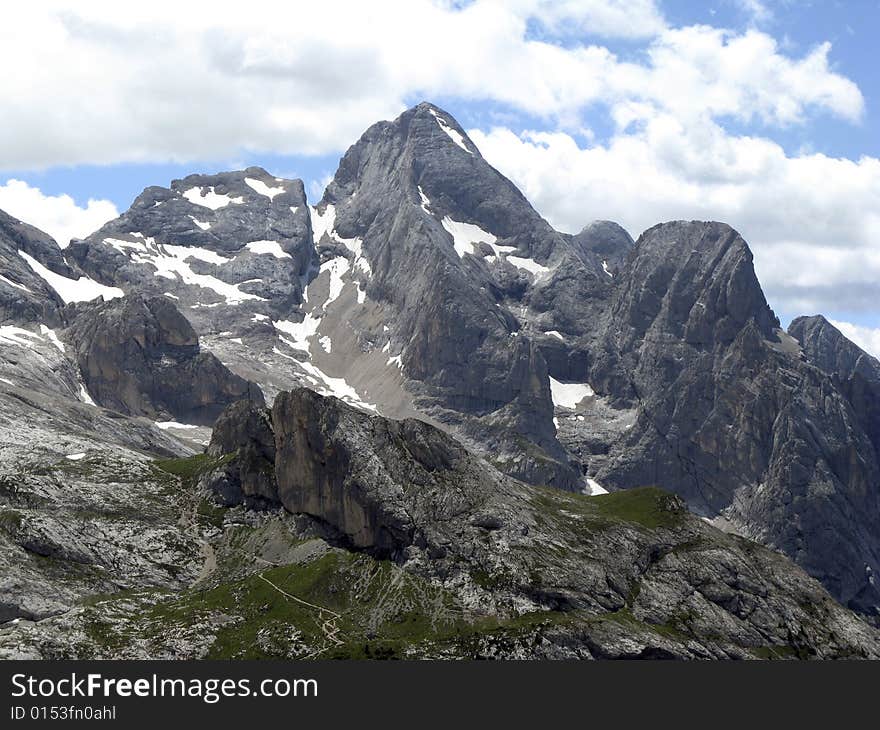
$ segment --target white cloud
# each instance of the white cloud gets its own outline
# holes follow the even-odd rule
[[[781,53],[776,41],[765,33],[752,29],[740,35],[704,25],[666,31],[649,49],[650,68],[642,74],[634,73],[632,84],[620,83],[622,95],[648,100],[682,120],[708,115],[714,117],[730,116],[747,122],[757,118],[766,123],[786,125],[803,121],[807,110],[812,107],[823,109],[849,121],[859,121],[864,110],[864,100],[857,86],[851,81],[831,70],[828,59],[831,43],[822,43],[801,59],[793,59]]]
[[[508,7],[514,6],[534,17],[549,31],[561,35],[570,35],[586,33],[609,37],[639,38],[652,37],[666,29],[666,23],[660,10],[653,0],[530,0],[515,3],[508,0]]]
[[[856,162],[816,154],[788,157],[782,147],[766,139],[730,135],[710,120],[685,126],[668,113],[656,113],[636,128],[616,135],[608,143],[582,147],[566,132],[516,134],[504,128],[468,133],[487,159],[520,186],[535,207],[559,229],[573,233],[595,218],[615,219],[635,235],[659,221],[679,219],[709,219],[727,221],[741,232],[754,250],[757,272],[771,303],[784,318],[806,312],[875,311],[880,291],[880,162],[867,156]]]
[[[842,321],[830,320],[832,324],[836,327],[849,339],[864,350],[875,357],[880,358],[880,329],[871,328],[857,325]]]
[[[371,122],[398,114],[413,97],[492,100],[573,129],[582,127],[584,109],[596,103],[645,103],[685,119],[730,115],[745,119],[757,117],[774,124],[798,123],[814,107],[854,120],[862,114],[863,100],[856,86],[829,68],[827,44],[798,60],[782,54],[771,37],[753,30],[741,36],[702,26],[671,30],[653,0],[479,0],[463,5],[447,0],[386,0],[380,3],[336,0],[313,4],[218,0],[209,5],[162,0],[134,4],[103,0],[74,4],[57,0],[36,0],[8,11],[0,28],[0,63],[16,72],[0,75],[0,95],[16,102],[5,107],[0,152],[3,169],[30,169],[62,164],[171,160],[228,159],[243,150],[306,154],[343,151]],[[644,38],[651,44],[637,62],[624,62],[602,45],[583,45],[580,38],[558,38],[576,31],[599,41],[610,35]],[[536,25],[547,33],[530,35]]]
[[[736,4],[747,14],[753,23],[758,24],[763,24],[773,19],[773,13],[766,3],[761,0],[736,0]]]
[[[49,196],[43,194],[39,188],[33,187],[20,180],[11,179],[0,187],[0,209],[21,220],[34,226],[51,235],[62,247],[66,247],[72,238],[82,238],[93,232],[106,222],[118,216],[118,212],[114,204],[106,200],[89,200],[86,207],[79,207],[69,195]]]

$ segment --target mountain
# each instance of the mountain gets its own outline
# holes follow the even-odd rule
[[[89,594],[135,590],[138,616],[197,605],[203,590],[254,591],[262,560],[308,572],[316,559],[369,571],[388,562],[407,579],[444,585],[445,599],[469,611],[485,605],[494,621],[537,610],[567,624],[558,641],[584,655],[630,656],[624,643],[603,644],[590,629],[602,611],[624,614],[644,656],[749,656],[769,645],[802,655],[871,655],[875,636],[850,614],[804,615],[795,605],[834,605],[794,565],[747,540],[783,552],[847,607],[876,623],[880,598],[874,576],[880,565],[880,467],[878,463],[880,366],[821,318],[798,318],[785,333],[764,298],[746,241],[722,222],[678,221],[653,226],[635,241],[613,221],[595,221],[575,235],[554,231],[510,182],[490,166],[450,114],[424,102],[389,122],[377,122],[345,153],[321,200],[309,206],[301,181],[276,178],[261,168],[189,177],[143,191],[126,213],[62,251],[46,234],[0,216],[0,371],[10,442],[21,423],[32,423],[45,447],[26,458],[13,447],[2,462],[24,490],[7,492],[10,566],[33,544],[46,554],[92,567],[76,580],[34,565],[10,594],[9,616],[46,618],[99,654],[82,621],[105,621],[127,632],[124,600],[95,613],[77,604]],[[166,529],[164,558],[131,537],[132,579],[110,590],[89,571],[116,576],[97,545],[82,545],[83,529],[123,544],[143,520]],[[75,496],[47,525],[46,483],[67,479]],[[628,560],[674,574],[677,587],[644,582],[619,561]],[[18,649],[45,654],[57,629],[30,628]],[[99,514],[97,533],[83,519],[112,484],[119,513]],[[201,654],[191,633],[205,626],[193,615],[186,639],[160,650],[169,656]],[[39,601],[58,581],[65,612],[39,608]],[[656,626],[673,626],[680,643],[656,644]],[[159,604],[140,594],[151,582],[162,590]],[[604,530],[604,508],[625,524]],[[818,629],[825,618],[839,627],[834,638]],[[154,565],[186,564],[177,577]],[[750,560],[772,578],[756,578]]]
[[[689,513],[680,499],[656,489],[635,489],[595,498],[520,483],[474,456],[444,432],[419,420],[392,421],[306,389],[278,394],[270,411],[242,402],[230,406],[219,420],[207,455],[159,461],[145,484],[155,490],[163,472],[171,484],[153,493],[156,505],[144,515],[145,502],[132,500],[141,520],[156,519],[150,533],[163,558],[182,561],[176,574],[141,574],[157,547],[133,538],[131,554],[120,566],[131,569],[124,586],[37,621],[19,620],[14,631],[0,631],[0,655],[53,657],[400,658],[880,658],[880,634],[831,599],[819,584],[779,554],[720,531]],[[56,563],[89,567],[98,582],[116,554],[64,553],[60,539],[34,544],[32,510],[6,531]],[[182,511],[177,542],[157,531],[174,505]],[[236,504],[234,489],[249,491],[258,463],[263,495],[247,504]],[[73,478],[77,485],[94,466],[93,461]],[[125,481],[114,492],[136,497]]]
[[[865,352],[849,340],[821,315],[812,317],[801,317],[794,320],[787,330],[800,344],[807,359],[817,367],[832,377],[853,408],[876,453],[880,453],[880,361]]]
[[[650,228],[640,238],[619,279],[601,338],[591,353],[589,383],[616,406],[633,413],[623,429],[587,451],[602,458],[595,477],[608,487],[624,488],[659,483],[683,496],[694,511],[790,555],[842,600],[873,614],[879,595],[872,579],[880,553],[880,525],[877,521],[880,477],[876,453],[866,429],[871,417],[860,422],[833,372],[836,365],[817,366],[794,337],[780,330],[755,278],[750,250],[740,236],[723,224],[677,222]],[[604,418],[601,410],[585,422]],[[566,437],[570,442],[580,439],[577,432]]]

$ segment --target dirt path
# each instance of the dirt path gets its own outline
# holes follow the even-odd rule
[[[325,645],[303,658],[308,659],[314,658],[332,648],[340,646],[344,643],[339,637],[341,630],[338,624],[341,615],[325,607],[313,604],[283,590],[263,575],[258,573],[258,577],[286,598],[305,606],[318,612],[318,625],[325,638]]]
[[[203,561],[198,574],[192,585],[196,585],[211,575],[217,569],[217,561],[216,554],[210,542],[203,537],[198,521],[198,504],[195,502],[189,505],[184,505],[177,523],[183,533],[193,538],[198,544]]]

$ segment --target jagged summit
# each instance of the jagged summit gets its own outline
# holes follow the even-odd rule
[[[633,327],[632,336],[643,338],[650,327],[659,327],[672,331],[687,343],[731,342],[749,320],[753,320],[766,337],[772,337],[779,323],[766,301],[754,270],[752,253],[744,239],[731,227],[725,223],[698,221],[674,221],[656,225],[644,232],[636,242],[627,273],[629,285],[618,291],[618,312]]]
[[[588,224],[577,234],[570,238],[575,248],[585,257],[599,257],[602,262],[603,270],[607,275],[612,276],[620,270],[634,245],[634,241],[628,232],[621,226],[613,221],[597,220]]]
[[[788,333],[799,341],[810,360],[826,372],[839,374],[846,378],[858,372],[873,374],[880,371],[880,361],[853,343],[838,329],[822,315],[796,317],[789,326]]]

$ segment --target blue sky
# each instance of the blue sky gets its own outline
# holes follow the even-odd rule
[[[4,14],[15,17],[0,30],[0,55],[16,73],[0,81],[8,107],[0,140],[0,206],[60,237],[83,235],[115,210],[123,211],[143,188],[190,174],[259,165],[278,175],[302,177],[313,201],[344,150],[371,123],[427,98],[453,113],[490,162],[515,181],[540,212],[561,230],[576,230],[594,218],[616,218],[634,235],[658,220],[693,217],[726,219],[748,238],[768,297],[782,319],[819,310],[850,328],[846,333],[880,352],[880,110],[880,81],[875,71],[880,1],[845,2],[632,0],[431,2],[427,0],[324,4],[251,2],[245,8],[220,0],[209,18],[198,8],[158,0],[146,7],[100,1],[76,6],[47,0]]]

